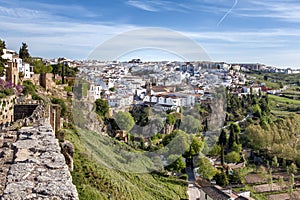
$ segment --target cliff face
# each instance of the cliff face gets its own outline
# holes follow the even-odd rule
[[[46,121],[45,123],[32,127],[24,127],[16,132],[7,132],[2,138],[2,143],[0,143],[0,153],[2,148],[4,153],[10,153],[7,157],[7,162],[1,164],[6,167],[7,173],[2,173],[6,178],[2,178],[3,185],[2,192],[0,189],[0,199],[6,200],[11,199],[63,199],[78,200],[78,194],[75,187],[72,182],[72,178],[65,161],[64,157],[61,153],[61,149],[53,131],[50,125]],[[4,142],[5,138],[11,139]]]

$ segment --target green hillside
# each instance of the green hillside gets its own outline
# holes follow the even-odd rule
[[[73,182],[76,186],[81,200],[108,199],[109,194],[111,199],[187,199],[188,197],[186,192],[187,182],[171,177],[162,176],[155,173],[135,173],[125,172],[124,166],[133,166],[141,169],[148,166],[151,168],[153,164],[151,160],[143,157],[140,159],[127,159],[117,153],[126,147],[126,151],[131,151],[130,147],[123,143],[116,141],[113,143],[112,139],[104,136],[100,136],[92,132],[80,130],[69,129],[64,132],[66,132],[66,139],[72,142],[75,146],[74,163],[74,171],[72,172]],[[109,166],[106,168],[106,162],[109,161]],[[110,148],[108,148],[108,144],[112,144]],[[129,165],[123,165],[126,161]]]

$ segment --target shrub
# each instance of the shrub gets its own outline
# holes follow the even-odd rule
[[[0,98],[5,98],[6,96],[4,93],[0,92]]]
[[[35,86],[31,81],[27,80],[23,82],[23,84],[24,88],[22,92],[23,92],[24,95],[31,94],[33,94],[36,90]]]
[[[13,90],[11,89],[4,89],[3,92],[5,95],[9,96],[13,94]]]
[[[35,93],[32,94],[32,99],[35,100],[42,100],[42,98],[38,95]]]
[[[229,153],[225,156],[225,160],[228,162],[234,163],[239,162],[241,158],[240,154],[234,151],[233,151]]]
[[[56,85],[58,85],[62,84],[62,80],[57,80],[55,81]]]
[[[72,92],[72,87],[70,86],[65,86],[64,89],[64,91],[68,92]]]

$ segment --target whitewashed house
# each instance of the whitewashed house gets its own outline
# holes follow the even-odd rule
[[[31,65],[29,63],[25,63],[23,62],[19,68],[18,66],[19,72],[23,73],[25,79],[30,79],[34,73],[33,70],[33,66],[29,66]]]

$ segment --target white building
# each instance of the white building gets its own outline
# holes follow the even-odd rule
[[[30,64],[26,63],[23,62],[18,68],[20,70],[18,71],[24,74],[24,78],[26,79],[30,79],[34,73],[33,70],[33,66],[30,66]]]
[[[101,98],[101,94],[103,87],[100,85],[91,84],[89,92],[89,96],[92,97],[93,100],[99,99]]]
[[[159,104],[165,106],[174,107],[174,108],[182,106],[185,107],[189,107],[194,106],[196,101],[195,96],[196,95],[186,94],[177,93],[175,94],[172,93],[170,94],[152,96],[146,95],[143,100],[144,102],[148,103]]]
[[[133,96],[131,95],[126,95],[122,96],[110,96],[108,99],[108,103],[109,107],[117,108],[120,107],[124,107],[132,105],[133,101]]]

